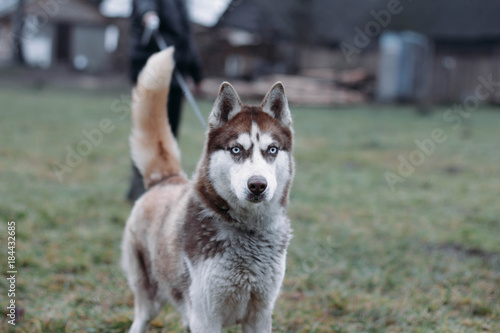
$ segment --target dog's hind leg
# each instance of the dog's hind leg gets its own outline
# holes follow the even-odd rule
[[[184,302],[180,304],[176,304],[176,306],[180,313],[182,318],[182,324],[184,328],[184,332],[186,333],[190,333],[192,332],[189,325],[189,304],[186,302]]]
[[[132,333],[145,333],[149,330],[150,322],[157,317],[166,303],[166,298],[162,296],[158,289],[158,285],[151,275],[151,262],[148,254],[142,246],[131,241],[130,233],[126,233],[124,239],[122,264],[128,278],[129,284],[134,294],[134,319],[130,331]]]
[[[136,284],[132,289],[134,293],[134,319],[130,331],[132,333],[147,333],[152,320],[157,317],[166,303],[166,299],[159,294],[157,283],[153,280],[149,274],[150,265],[147,263],[148,259],[144,258],[140,251],[137,251],[136,260],[140,268],[137,273]]]
[[[155,301],[151,299],[145,290],[138,289],[135,293],[134,306],[134,319],[132,325],[130,329],[130,333],[147,333],[149,329],[151,321],[158,316],[162,309],[165,303]]]

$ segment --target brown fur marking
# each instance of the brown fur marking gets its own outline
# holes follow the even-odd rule
[[[201,220],[199,219],[199,215],[202,211],[203,208],[193,200],[191,200],[188,206],[188,211],[186,217],[186,221],[183,227],[183,234],[186,235],[183,241],[185,251],[189,258],[194,260],[210,258],[224,252],[224,245],[222,241],[214,240],[217,234],[217,230],[213,224],[212,217],[206,217]]]
[[[200,171],[200,175],[196,184],[195,188],[200,198],[206,206],[210,208],[218,214],[222,218],[228,222],[232,222],[232,221],[228,214],[230,207],[228,203],[217,193],[215,189],[211,183],[208,179],[208,172],[205,165],[204,169]]]
[[[163,145],[162,141],[160,139],[158,142],[158,156],[166,161],[167,161],[169,157],[169,153],[168,152]]]
[[[156,281],[152,279],[151,272],[151,263],[144,249],[136,244],[135,248],[139,264],[140,265],[143,277],[142,281],[144,289],[148,291],[150,299],[155,299],[158,288],[158,285]]]
[[[276,119],[280,119],[281,118],[281,114],[283,107],[283,103],[281,99],[274,99],[271,106],[271,111],[273,112],[274,116]]]
[[[171,291],[172,297],[178,302],[180,302],[183,298],[183,293],[181,289],[173,287]]]

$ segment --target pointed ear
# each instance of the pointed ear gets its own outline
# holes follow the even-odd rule
[[[218,128],[225,124],[239,112],[240,112],[242,108],[242,104],[240,99],[238,95],[234,89],[232,85],[227,82],[223,82],[220,88],[219,93],[211,113],[209,117],[209,124],[211,128]]]
[[[263,111],[269,114],[284,126],[291,126],[292,120],[284,87],[281,82],[276,82],[273,86],[269,91],[265,97],[262,103],[262,107]]]

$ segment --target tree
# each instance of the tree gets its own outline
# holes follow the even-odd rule
[[[24,64],[25,63],[22,51],[23,30],[24,22],[24,10],[25,0],[18,0],[18,3],[15,15],[14,16],[14,25],[13,38],[12,43],[13,41],[13,47],[16,61],[20,64]]]

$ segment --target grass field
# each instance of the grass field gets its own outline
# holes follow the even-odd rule
[[[332,109],[292,108],[295,124],[297,169],[289,211],[295,233],[290,245],[284,286],[274,312],[273,328],[277,332],[500,332],[500,111],[483,107],[455,127],[443,120],[444,108],[426,117],[418,116],[411,108],[367,107]],[[117,93],[98,93],[53,90],[3,89],[0,93],[0,238],[2,277],[0,281],[1,332],[123,332],[131,324],[134,300],[119,266],[121,236],[125,221],[131,208],[124,200],[130,168],[128,145],[129,119],[124,112],[128,98]],[[7,221],[16,221],[16,266],[17,270],[16,303],[25,314],[15,328],[7,324]],[[201,151],[204,133],[191,111],[186,109],[180,141],[185,169],[191,174]],[[153,324],[153,332],[181,332],[180,320],[174,309],[168,306]],[[397,176],[401,158],[420,160],[413,173],[399,179],[392,191],[385,177],[387,171]],[[435,144],[434,152],[428,156],[417,152],[416,140],[431,140],[433,129],[441,129],[447,140]],[[86,138],[82,132],[98,129],[100,125],[108,132],[94,138],[95,143],[85,144]],[[86,151],[87,157],[69,159],[73,167],[67,165],[68,149]],[[207,116],[211,104],[206,102],[200,104]],[[225,332],[240,332],[238,327]]]

